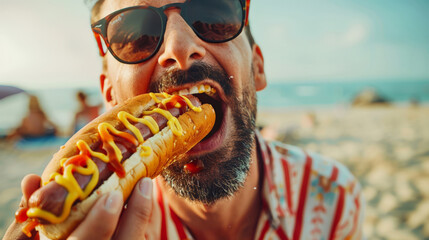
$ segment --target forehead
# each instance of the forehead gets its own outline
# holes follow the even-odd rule
[[[187,0],[105,0],[101,6],[100,10],[101,16],[104,16],[109,14],[114,11],[128,7],[140,5],[148,5],[156,7],[160,7],[171,3],[185,2]]]

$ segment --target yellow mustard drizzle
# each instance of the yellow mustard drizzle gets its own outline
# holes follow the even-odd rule
[[[118,113],[118,117],[120,121],[124,124],[124,126],[128,129],[136,136],[139,143],[145,142],[142,136],[142,135],[138,129],[133,125],[128,121],[130,120],[134,122],[139,122],[146,125],[151,130],[152,134],[155,134],[159,132],[159,128],[157,123],[156,122],[153,118],[148,116],[144,116],[143,118],[138,118],[124,111],[122,111]]]
[[[54,180],[60,185],[67,189],[68,193],[69,193],[64,203],[63,207],[63,211],[61,215],[57,216],[50,212],[43,210],[39,208],[30,208],[27,212],[28,217],[40,217],[53,223],[58,223],[64,221],[70,213],[71,207],[75,200],[78,199],[83,200],[91,193],[93,189],[96,185],[98,181],[99,174],[98,169],[96,165],[90,158],[88,153],[94,153],[84,141],[81,140],[77,142],[77,146],[80,151],[79,155],[74,157],[85,158],[86,162],[86,167],[77,166],[73,164],[67,165],[64,167],[64,171],[62,175],[59,173],[54,173],[50,176],[50,180]],[[90,182],[86,186],[85,190],[82,190],[73,175],[74,170],[75,171],[83,175],[92,175]],[[66,158],[61,160],[63,166],[67,159]],[[98,153],[94,155],[101,155],[105,156],[104,154]],[[107,158],[101,157],[102,160]]]
[[[90,157],[97,158],[109,164],[113,158],[121,162],[122,160],[122,153],[114,141],[112,134],[124,138],[137,146],[145,141],[140,132],[130,121],[143,123],[150,129],[153,134],[159,133],[159,128],[155,120],[149,116],[144,116],[140,118],[135,117],[125,111],[120,111],[117,116],[124,126],[134,134],[134,137],[130,134],[118,130],[108,123],[99,123],[98,129],[101,140],[108,149],[105,148],[107,155],[91,150],[88,144],[84,140],[79,140],[76,144],[80,154],[71,157],[62,159],[60,162],[63,169],[63,173],[54,173],[50,176],[49,181],[55,181],[66,189],[68,193],[63,206],[63,210],[60,216],[54,214],[40,208],[30,208],[27,212],[27,216],[31,218],[41,218],[53,223],[59,223],[64,221],[70,213],[73,203],[78,199],[82,200],[89,196],[97,184],[99,176],[99,172],[95,163]],[[176,136],[181,135],[183,130],[177,118],[172,115],[169,111],[158,108],[148,111],[144,111],[142,115],[148,115],[154,113],[158,113],[164,116],[168,120],[167,124]],[[165,104],[172,100],[173,96],[166,93],[149,93],[152,99],[157,103]],[[84,189],[81,189],[77,181],[73,175],[74,172],[84,175],[92,175],[91,180]],[[152,155],[152,149],[147,146],[141,146],[140,156],[145,157]],[[188,98],[181,96],[191,110],[198,112],[202,111],[201,107],[195,107]],[[83,162],[85,166],[76,165],[72,160]],[[163,97],[162,101],[157,97]],[[181,106],[178,102],[175,106]],[[49,183],[45,181],[44,185]]]
[[[152,149],[148,146],[142,146],[141,149],[140,156],[145,157],[150,156],[152,153]]]
[[[99,134],[102,141],[104,143],[107,143],[114,152],[114,156],[109,156],[111,153],[107,150],[109,158],[110,159],[113,157],[119,161],[117,162],[122,162],[122,155],[121,151],[115,143],[113,137],[109,132],[109,131],[114,134],[128,140],[136,145],[138,144],[137,140],[131,135],[125,132],[120,131],[115,128],[110,124],[106,123],[99,123],[98,128]]]
[[[177,118],[172,115],[169,111],[158,108],[156,108],[151,111],[144,111],[143,114],[150,115],[148,114],[158,113],[164,116],[168,121],[167,123],[174,135],[178,136],[182,135],[182,128]]]
[[[195,107],[187,97],[183,96],[182,97],[185,101],[190,109],[196,112],[201,112],[202,110],[202,108],[200,107]]]

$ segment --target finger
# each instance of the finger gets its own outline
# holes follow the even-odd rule
[[[115,231],[123,205],[123,197],[121,192],[117,191],[114,191],[101,197],[94,205],[84,220],[76,229],[70,236],[69,239],[86,239],[90,240],[95,239],[111,239]]]
[[[30,175],[26,175],[21,182],[21,188],[24,199],[27,200],[30,198],[31,194],[39,188],[40,188],[41,179],[40,176],[39,176],[35,174],[28,174]]]
[[[20,207],[27,207],[28,200],[32,193],[40,187],[40,177],[34,174],[30,174],[25,176],[21,182],[21,188],[23,196],[20,203]],[[27,223],[20,223],[15,220],[14,220],[10,226],[8,228],[5,234],[3,239],[31,239],[33,238],[28,238],[23,232],[22,230],[23,226]],[[36,233],[34,229],[32,232],[32,236],[34,237]]]
[[[140,180],[134,189],[133,193],[127,205],[127,209],[123,213],[120,219],[117,232],[114,239],[137,239],[144,235],[148,221],[149,222],[152,210],[152,188],[153,190],[152,180],[149,178],[145,178]]]
[[[8,228],[4,236],[3,235],[3,240],[7,240],[11,239],[16,240],[25,240],[34,239],[35,234],[36,236],[36,230],[32,231],[32,237],[30,238],[25,235],[22,231],[23,224],[14,221]]]

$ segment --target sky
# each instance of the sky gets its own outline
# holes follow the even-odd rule
[[[253,34],[264,55],[266,72],[269,82],[322,81],[351,81],[370,80],[379,81],[397,79],[402,80],[413,79],[429,81],[429,1],[425,0],[305,0],[301,1],[283,0],[251,0],[250,22]],[[0,0],[0,84],[8,84],[30,89],[65,87],[97,87],[101,64],[95,41],[89,26],[89,12],[82,1],[34,0]]]

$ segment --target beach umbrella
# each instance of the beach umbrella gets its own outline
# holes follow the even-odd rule
[[[0,85],[0,100],[9,96],[20,93],[25,92],[24,90],[17,87],[5,85]]]

